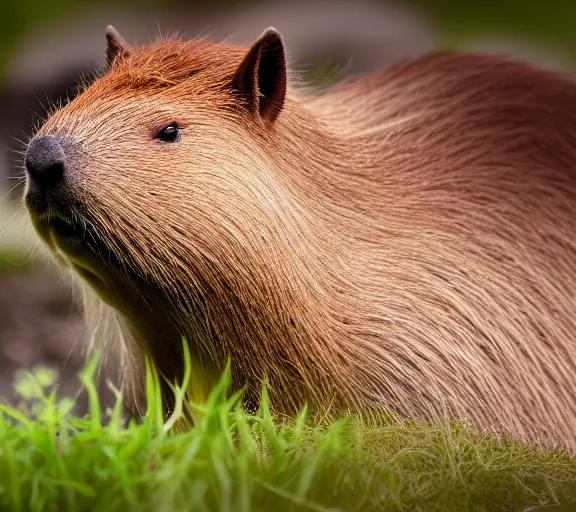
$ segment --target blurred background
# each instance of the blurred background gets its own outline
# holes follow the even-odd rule
[[[190,38],[199,35],[209,35],[215,40],[229,39],[241,44],[251,44],[267,26],[275,26],[284,37],[291,65],[309,82],[327,84],[347,75],[356,75],[383,68],[400,59],[421,54],[434,49],[470,49],[505,53],[558,69],[570,71],[576,66],[576,2],[560,0],[535,1],[515,0],[267,0],[228,0],[161,2],[146,0],[130,1],[19,0],[2,2],[0,20],[0,399],[14,401],[13,377],[16,369],[42,365],[57,368],[61,373],[61,394],[73,394],[78,387],[76,375],[82,365],[81,351],[86,338],[80,314],[58,271],[49,264],[31,257],[33,238],[26,236],[27,226],[15,213],[20,206],[23,170],[21,152],[49,105],[73,96],[79,77],[86,77],[103,68],[105,48],[104,29],[112,23],[131,44],[144,44],[161,34],[178,33]]]

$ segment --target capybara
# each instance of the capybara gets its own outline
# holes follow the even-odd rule
[[[163,39],[142,48],[130,47],[111,26],[107,29],[107,71],[46,121],[27,146],[25,201],[35,228],[57,260],[76,274],[94,334],[117,352],[127,388],[136,391],[142,381],[144,353],[168,381],[182,379],[184,337],[192,356],[191,400],[203,400],[229,359],[234,386],[246,386],[246,407],[256,405],[262,380],[268,380],[272,407],[279,414],[292,414],[306,403],[328,413],[387,410],[413,419],[456,418],[524,440],[575,449],[576,432],[576,84],[571,77],[497,56],[446,51],[399,63],[387,70],[336,85],[324,93],[301,86],[287,73],[284,43],[276,30],[270,28],[249,48],[200,40]],[[167,387],[164,399],[169,410],[172,393]]]

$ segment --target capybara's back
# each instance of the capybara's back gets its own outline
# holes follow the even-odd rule
[[[181,336],[189,341],[194,372],[190,395],[201,400],[230,356],[235,385],[248,384],[246,403],[254,405],[262,378],[268,378],[273,408],[282,413],[293,413],[307,401],[338,414],[348,408],[374,413],[382,407],[412,418],[455,417],[523,439],[576,449],[576,398],[573,391],[576,363],[576,86],[570,77],[493,56],[451,53],[436,54],[400,64],[384,72],[340,85],[317,97],[292,86],[286,75],[283,44],[276,31],[269,30],[249,49],[197,41],[162,40],[146,48],[131,48],[112,29],[108,31],[108,72],[47,121],[28,146],[26,202],[37,230],[59,260],[83,277],[87,302],[92,291],[109,306],[97,305],[119,329],[134,381],[141,377],[140,354],[145,352],[168,379],[182,378]]]

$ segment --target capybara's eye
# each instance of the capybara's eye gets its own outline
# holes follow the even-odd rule
[[[156,136],[156,138],[164,142],[169,142],[171,143],[180,141],[180,131],[177,123],[174,122],[160,129]]]

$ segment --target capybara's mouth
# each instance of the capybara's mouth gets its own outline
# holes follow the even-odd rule
[[[40,236],[52,251],[58,261],[72,268],[83,277],[93,284],[97,283],[100,286],[104,284],[103,272],[107,267],[116,265],[117,259],[115,254],[102,240],[93,226],[86,220],[72,220],[59,216],[46,216],[35,221],[36,228]]]
[[[91,247],[89,238],[90,234],[86,225],[82,226],[78,223],[71,223],[61,218],[52,218],[48,223],[50,232],[53,238],[57,239],[57,245],[64,249],[68,247],[73,249],[82,246]]]

